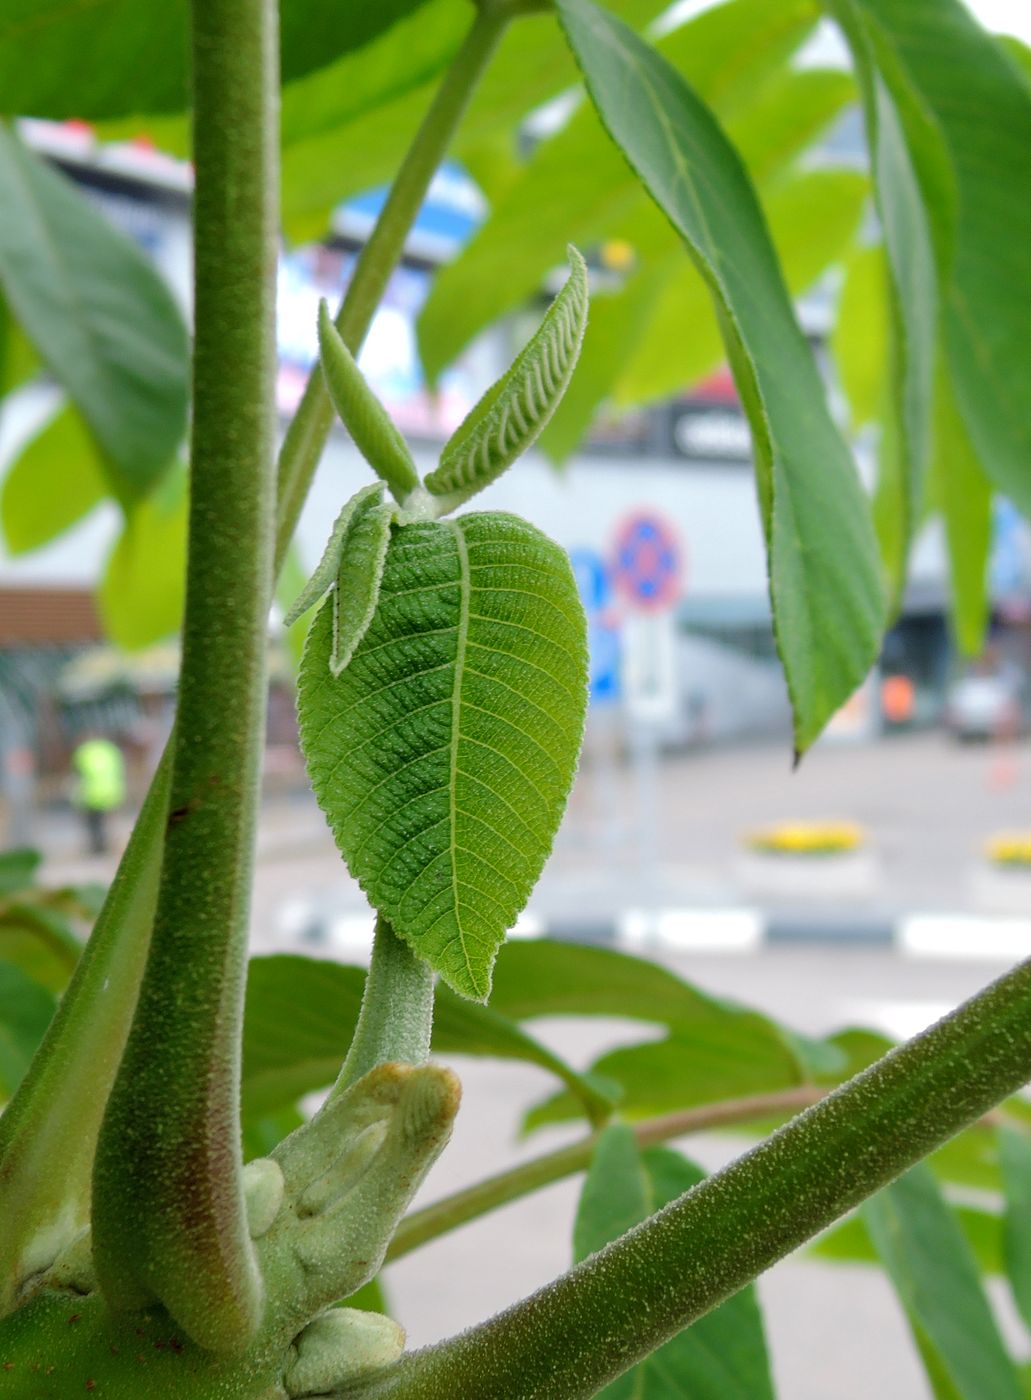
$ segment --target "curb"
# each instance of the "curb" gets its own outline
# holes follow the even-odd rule
[[[509,937],[531,939],[546,936],[569,942],[618,948],[633,953],[691,953],[724,956],[745,955],[767,949],[810,948],[885,951],[913,960],[1013,962],[1031,953],[1031,918],[922,912],[894,916],[882,913],[820,914],[809,911],[765,911],[744,906],[704,908],[623,909],[611,915],[549,918],[531,906],[521,917]],[[372,942],[373,915],[355,910],[326,915],[308,908],[307,918],[291,920],[293,933],[303,945],[325,947],[352,957],[366,954]]]

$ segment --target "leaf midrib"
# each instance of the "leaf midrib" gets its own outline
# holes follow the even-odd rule
[[[452,874],[452,888],[456,928],[468,974],[475,986],[477,982],[472,966],[461,921],[457,866],[457,800],[458,754],[460,734],[461,697],[465,666],[471,605],[471,576],[466,542],[459,521],[443,522],[454,538],[459,565],[459,612],[456,641],[455,666],[452,694],[452,725],[448,789],[449,811],[449,840]]]

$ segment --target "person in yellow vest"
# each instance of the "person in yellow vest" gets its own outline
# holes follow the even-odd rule
[[[107,815],[123,803],[126,790],[124,757],[118,746],[109,739],[94,735],[86,738],[73,752],[71,762],[75,778],[73,801],[83,814],[90,854],[104,854],[108,848]]]

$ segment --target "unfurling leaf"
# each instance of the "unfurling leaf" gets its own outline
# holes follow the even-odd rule
[[[401,937],[461,994],[486,999],[494,956],[537,880],[557,829],[574,773],[586,706],[585,622],[568,560],[559,548],[528,523],[506,514],[484,512],[453,521],[397,525],[391,533],[375,614],[350,663],[338,677],[332,674],[333,610],[325,606],[310,631],[300,675],[299,706],[303,746],[314,789],[352,873]]]
[[[438,468],[426,478],[426,486],[435,495],[448,498],[448,509],[462,502],[495,480],[536,440],[564,394],[576,364],[586,326],[588,307],[588,282],[586,265],[580,253],[571,244],[568,250],[571,275],[549,309],[539,329],[504,376],[486,392],[444,448]]]
[[[382,486],[377,482],[363,488],[347,501],[337,518],[322,557],[311,578],[284,617],[284,626],[291,626],[336,584],[346,539],[351,528],[365,511],[379,505],[382,498]]]
[[[351,353],[333,323],[325,300],[319,307],[319,338],[322,370],[331,399],[360,452],[400,501],[419,485],[418,473],[403,437],[367,383]]]

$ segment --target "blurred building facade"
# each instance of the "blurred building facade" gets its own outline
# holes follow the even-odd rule
[[[610,564],[620,522],[645,509],[666,520],[678,538],[682,562],[682,593],[675,606],[677,711],[664,736],[674,743],[702,742],[788,731],[788,703],[774,649],[766,589],[766,564],[746,427],[728,374],[723,372],[671,403],[602,424],[561,472],[534,452],[478,498],[477,508],[512,510],[526,516],[571,551]],[[105,502],[51,545],[14,559],[0,550],[0,750],[35,749],[46,764],[63,727],[69,744],[77,727],[54,699],[56,678],[81,649],[102,641],[91,589],[118,528],[117,508]],[[414,324],[437,262],[454,254],[482,214],[478,194],[459,172],[448,169],[439,176],[363,351],[362,366],[412,443],[420,468],[431,468],[438,446],[511,359],[513,328],[501,326],[481,336],[443,378],[437,395],[428,394],[419,370]],[[28,138],[70,174],[100,207],[154,259],[188,314],[190,272],[189,169],[141,146],[101,147],[83,126],[26,123]],[[316,310],[321,295],[337,300],[381,198],[375,194],[341,208],[328,243],[285,253],[280,265],[278,403],[285,425],[316,355]],[[938,714],[954,664],[947,621],[947,569],[941,534],[932,526],[918,540],[902,614],[885,647],[886,671],[912,679],[915,722]],[[300,565],[313,568],[341,502],[368,479],[368,471],[342,428],[335,428],[298,528]],[[996,620],[1023,648],[1031,602],[1031,556],[1027,526],[1005,507],[999,515],[992,581]],[[51,411],[53,391],[38,384],[10,398],[0,419],[0,470]],[[829,324],[832,301],[824,288],[800,307],[803,323],[819,352]],[[155,702],[129,698],[138,687],[129,668],[125,681],[96,691],[124,722],[124,705],[136,703],[142,715]],[[621,619],[618,601],[609,600],[600,623],[617,648]],[[867,704],[852,729],[865,730],[877,719],[877,706]],[[618,698],[619,680],[599,692],[599,703]],[[860,471],[870,475],[869,452],[857,443]]]

